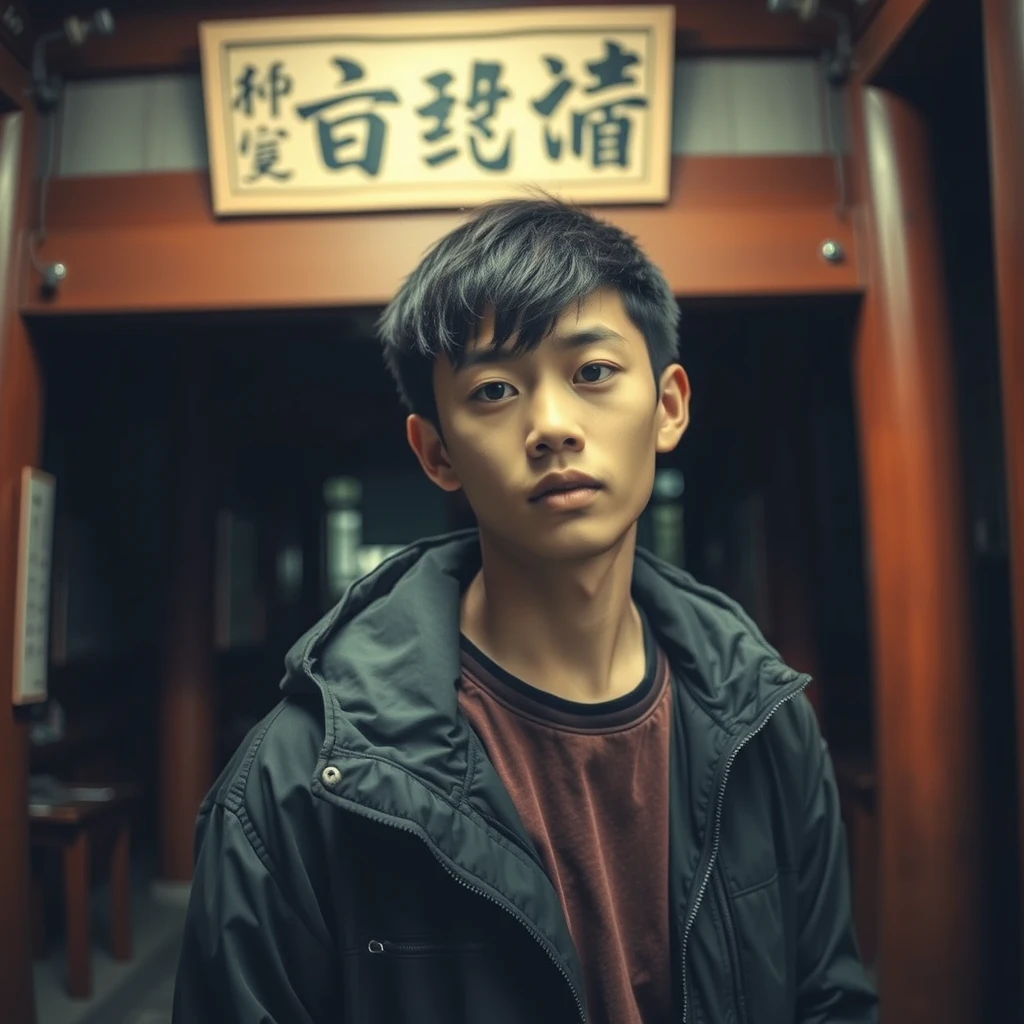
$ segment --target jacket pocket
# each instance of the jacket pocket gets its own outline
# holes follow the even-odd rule
[[[374,955],[418,957],[416,956],[441,956],[480,953],[489,948],[491,944],[483,941],[455,941],[408,940],[396,941],[384,939],[370,939],[367,945],[367,952]]]
[[[725,884],[722,880],[720,868],[717,868],[713,875],[714,897],[720,904],[724,938],[730,965],[736,1017],[739,1024],[747,1024],[748,1018],[746,1008],[746,988],[736,934],[736,929],[730,901],[728,897]]]
[[[757,885],[740,891],[723,893],[732,921],[743,989],[747,1024],[773,1024],[794,1019],[795,999],[792,931],[793,927],[792,900],[793,874],[777,873]]]
[[[395,938],[370,938],[343,953],[344,985],[353,1003],[352,1024],[553,1024],[567,1021],[556,992],[536,979],[537,971],[528,972],[507,947],[498,940],[491,941],[487,936],[415,935],[392,933]]]

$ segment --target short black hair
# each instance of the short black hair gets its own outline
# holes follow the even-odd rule
[[[532,351],[551,330],[560,314],[573,301],[579,302],[601,287],[612,287],[621,294],[627,314],[646,340],[655,377],[678,358],[678,304],[662,273],[645,255],[633,237],[578,207],[548,196],[501,201],[481,208],[476,215],[436,243],[406,280],[378,320],[378,334],[383,345],[385,361],[407,408],[439,425],[433,385],[434,361],[444,356],[458,367],[485,314],[492,309],[496,321],[492,346],[501,348],[515,334],[514,352]]]

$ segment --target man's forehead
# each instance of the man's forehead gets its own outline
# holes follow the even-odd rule
[[[543,342],[572,331],[582,323],[597,325],[603,313],[612,314],[612,322],[608,326],[616,328],[623,310],[621,295],[616,289],[605,287],[568,302],[557,314],[550,329],[540,341]],[[496,312],[493,305],[488,305],[482,312],[477,329],[466,342],[466,353],[493,348]],[[501,348],[512,348],[515,344],[517,332],[513,332]]]

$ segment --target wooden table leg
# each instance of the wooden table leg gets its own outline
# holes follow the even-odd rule
[[[40,960],[45,957],[47,949],[46,926],[46,914],[47,906],[46,899],[45,874],[47,867],[46,861],[41,859],[40,863],[34,866],[32,873],[33,950],[33,957]]]
[[[67,959],[67,980],[69,994],[75,998],[87,998],[91,991],[90,907],[90,886],[89,839],[87,829],[78,829],[73,841],[64,848],[63,855],[64,865]]]
[[[126,820],[118,825],[111,858],[110,884],[111,888],[111,948],[114,959],[123,961],[132,959],[131,883],[130,874],[130,827]]]

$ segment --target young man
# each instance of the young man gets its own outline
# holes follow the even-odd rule
[[[636,548],[636,523],[652,492],[656,453],[674,449],[689,423],[689,383],[677,359],[677,305],[662,276],[627,235],[581,211],[546,199],[494,204],[441,241],[408,279],[379,322],[387,363],[409,408],[407,437],[427,476],[446,491],[464,490],[479,529],[412,545],[350,588],[341,603],[291,650],[281,703],[242,744],[199,812],[196,868],[175,996],[175,1022],[372,1024],[778,1024],[875,1021],[877,1003],[860,964],[852,929],[844,840],[832,767],[803,690],[809,679],[787,668],[737,604]]]

